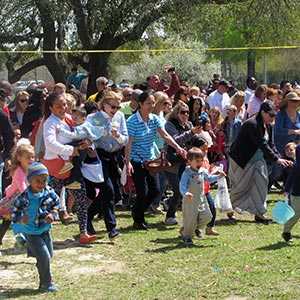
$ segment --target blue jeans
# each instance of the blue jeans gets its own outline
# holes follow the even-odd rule
[[[159,180],[160,192],[157,197],[156,196],[153,202],[153,205],[156,207],[158,207],[165,191],[166,187],[167,179],[166,181],[166,176],[164,172],[159,172],[161,173],[158,173]]]
[[[179,204],[182,198],[182,197],[179,190],[179,182],[180,180],[178,174],[167,172],[165,172],[166,177],[170,186],[171,186],[173,192],[173,196],[169,199],[169,207],[166,215],[166,219],[171,218],[175,218],[176,216],[176,212]]]
[[[4,167],[4,163],[2,159],[0,159],[0,199],[2,199],[2,193],[3,195],[2,190],[2,179]]]
[[[51,237],[49,231],[47,231],[40,235],[33,235],[27,234],[25,235],[27,243],[28,249],[28,255],[35,257],[37,261],[36,265],[38,270],[40,282],[40,287],[46,288],[50,286],[52,282],[50,267],[50,261],[53,255],[53,246]]]

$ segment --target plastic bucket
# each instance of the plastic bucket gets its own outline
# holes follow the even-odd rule
[[[285,201],[278,201],[275,205],[272,211],[272,219],[276,222],[280,224],[284,224],[289,220],[295,215],[295,213],[292,207],[288,205],[289,204]]]

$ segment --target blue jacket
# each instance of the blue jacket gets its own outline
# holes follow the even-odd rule
[[[288,116],[285,110],[283,110],[278,113],[277,113],[275,122],[274,133],[274,139],[275,145],[279,153],[282,155],[284,154],[284,148],[287,143],[292,142],[299,142],[300,140],[300,136],[298,135],[288,135],[288,130],[293,129],[300,129],[300,114],[298,111],[297,114],[297,119],[295,123],[292,122]]]
[[[229,148],[236,139],[242,126],[242,121],[238,118],[236,118],[232,121],[234,122],[225,121],[224,127],[225,141],[225,145]]]

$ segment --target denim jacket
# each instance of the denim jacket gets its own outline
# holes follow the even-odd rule
[[[45,221],[44,220],[46,216],[54,210],[57,210],[59,207],[59,197],[51,187],[47,186],[44,190],[40,200],[40,204],[35,220],[35,224],[38,226],[42,225]],[[19,223],[24,215],[26,214],[26,211],[29,206],[30,199],[29,196],[29,192],[30,186],[19,196],[15,200],[13,205],[12,222],[15,223]]]

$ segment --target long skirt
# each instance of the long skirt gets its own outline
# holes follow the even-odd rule
[[[234,209],[242,211],[246,211],[252,214],[257,215],[262,215],[266,213],[266,202],[268,190],[268,172],[267,165],[264,159],[258,160],[254,162],[249,162],[244,169],[237,165],[235,161],[229,158],[229,178],[231,185],[230,196],[233,208]]]

